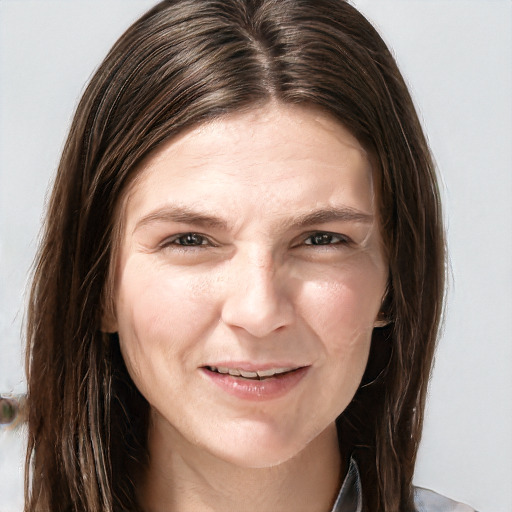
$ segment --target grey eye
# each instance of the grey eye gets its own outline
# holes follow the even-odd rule
[[[305,242],[306,245],[325,245],[336,244],[344,241],[343,237],[333,234],[329,233],[325,233],[319,232],[321,233],[316,233],[308,237]]]
[[[197,246],[204,245],[208,242],[205,237],[199,234],[195,233],[189,233],[182,235],[175,239],[174,243],[178,245],[187,246]]]
[[[313,235],[309,238],[311,241],[311,245],[326,245],[332,243],[334,237],[330,234],[326,233],[320,233]]]

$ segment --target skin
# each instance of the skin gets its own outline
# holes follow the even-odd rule
[[[123,231],[115,275],[115,316],[104,320],[106,330],[119,332],[122,353],[134,382],[151,405],[151,423],[149,435],[150,467],[141,488],[141,501],[148,510],[209,511],[225,510],[328,511],[333,504],[346,467],[339,454],[334,421],[355,395],[367,362],[372,333],[386,288],[387,274],[373,192],[371,160],[359,142],[337,121],[313,109],[272,103],[263,108],[228,116],[185,132],[148,158],[126,195],[122,211]],[[220,362],[237,365],[306,367],[300,380],[279,396],[247,398],[232,395],[214,383],[205,367]]]

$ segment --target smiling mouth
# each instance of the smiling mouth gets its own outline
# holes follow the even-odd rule
[[[224,375],[235,377],[242,379],[255,380],[264,380],[272,378],[278,378],[296,371],[300,367],[276,368],[261,370],[249,371],[236,368],[232,368],[211,366],[206,366],[205,369],[212,372]]]

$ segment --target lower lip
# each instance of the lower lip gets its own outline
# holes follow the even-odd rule
[[[222,374],[203,368],[201,370],[208,378],[212,382],[231,395],[245,400],[262,401],[282,397],[296,387],[306,374],[310,367],[303,367],[294,371],[283,374],[277,377],[268,378],[261,380],[254,380],[235,377],[228,374]]]

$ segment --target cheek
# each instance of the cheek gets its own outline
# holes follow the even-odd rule
[[[300,308],[308,328],[322,344],[322,362],[325,366],[322,391],[325,403],[333,404],[332,408],[338,414],[348,405],[358,387],[367,364],[375,319],[379,310],[386,283],[386,273],[382,266],[374,266],[362,259],[355,264],[339,267],[320,278],[310,281],[303,286]]]
[[[178,272],[169,273],[166,269],[151,268],[128,261],[123,270],[118,287],[116,314],[121,348],[127,364],[136,373],[145,374],[144,367],[154,364],[163,358],[167,361],[179,363],[185,359],[185,354],[193,348],[204,337],[204,333],[214,324],[215,310],[213,287],[207,275],[195,276]]]
[[[367,269],[355,267],[334,271],[324,278],[311,281],[304,284],[301,294],[302,309],[310,320],[324,333],[336,333],[341,337],[345,339],[353,336],[357,338],[363,333],[371,334],[375,319],[378,313],[385,288],[385,280],[381,272],[372,272]]]

